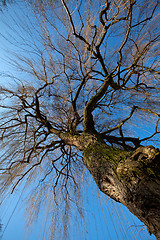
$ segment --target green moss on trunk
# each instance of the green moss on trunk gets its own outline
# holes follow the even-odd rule
[[[100,142],[96,142],[94,143],[89,145],[84,151],[84,156],[86,160],[88,165],[92,165],[93,157],[94,156],[99,156],[96,159],[98,165],[102,165],[105,164],[106,161],[111,162],[115,167],[115,168],[117,167],[119,162],[129,156],[130,153],[124,150],[113,148],[108,146],[104,143]]]

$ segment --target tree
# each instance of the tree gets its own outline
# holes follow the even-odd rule
[[[0,10],[1,12],[3,8],[7,6],[7,4],[13,3],[13,1],[11,0],[1,0],[0,3]]]
[[[29,4],[34,13],[34,17],[28,18],[28,22],[21,24],[27,33],[27,38],[19,33],[19,38],[24,42],[19,48],[22,54],[18,51],[12,63],[24,74],[14,77],[14,84],[10,87],[6,85],[1,86],[1,108],[3,112],[1,119],[1,145],[2,151],[0,167],[1,173],[1,193],[7,194],[9,190],[13,192],[23,181],[28,188],[37,178],[39,188],[34,191],[31,200],[30,216],[38,214],[39,208],[43,201],[43,196],[47,194],[49,201],[53,198],[56,205],[65,200],[65,228],[67,224],[70,198],[74,195],[77,206],[80,212],[80,199],[82,176],[84,169],[88,169],[99,189],[116,201],[123,204],[147,226],[148,230],[160,240],[160,154],[159,149],[147,144],[154,142],[158,147],[159,121],[159,78],[160,72],[159,59],[159,44],[160,38],[158,22],[159,16],[159,2],[155,0],[151,2],[147,0],[143,1],[134,0],[92,1],[67,1],[63,0],[51,1],[33,1]],[[149,135],[142,130],[145,124],[144,130],[149,129]],[[49,196],[52,190],[53,196]],[[26,54],[22,53],[25,48]]]

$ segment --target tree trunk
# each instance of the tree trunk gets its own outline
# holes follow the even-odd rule
[[[127,151],[114,148],[107,146],[104,142],[100,137],[93,134],[87,134],[83,136],[83,153],[84,163],[91,174],[97,185],[101,191],[109,196],[118,202],[120,202],[124,205],[147,226],[149,233],[153,233],[160,240],[160,154],[159,150],[151,146],[144,147],[142,146],[138,148],[133,152],[129,152]]]

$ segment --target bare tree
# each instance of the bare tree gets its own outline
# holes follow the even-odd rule
[[[148,230],[160,240],[160,154],[159,149],[151,146],[152,141],[158,147],[159,121],[160,114],[159,101],[159,77],[160,73],[159,56],[160,35],[159,30],[159,0],[148,1],[129,0],[93,1],[75,1],[60,0],[54,1],[33,1],[29,3],[33,10],[35,21],[31,17],[22,27],[28,35],[19,35],[19,39],[24,42],[20,47],[21,52],[25,48],[26,54],[18,52],[12,62],[23,74],[14,79],[15,84],[10,87],[6,85],[1,86],[1,107],[3,114],[0,120],[2,154],[0,162],[1,178],[1,193],[5,194],[9,191],[13,192],[23,181],[27,187],[37,181],[39,188],[35,189],[31,199],[30,216],[37,215],[41,204],[44,204],[44,195],[48,196],[47,202],[53,201],[57,206],[61,201],[65,201],[65,220],[64,229],[67,228],[70,198],[74,195],[77,206],[81,212],[81,188],[83,171],[87,168],[100,190],[116,201],[123,204],[147,226]],[[53,240],[54,231],[50,234]],[[149,130],[149,134],[145,134],[145,130]],[[35,211],[33,201],[37,207]]]

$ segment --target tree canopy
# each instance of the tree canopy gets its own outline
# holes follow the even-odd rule
[[[64,231],[69,227],[69,220],[70,204],[73,200],[82,216],[81,208],[83,192],[83,186],[89,174],[86,170],[87,164],[83,161],[85,147],[90,144],[93,139],[87,138],[85,134],[92,133],[101,138],[107,147],[129,153],[133,152],[142,145],[152,145],[159,147],[159,120],[160,116],[159,93],[160,88],[159,81],[160,70],[159,57],[160,52],[159,11],[159,0],[114,0],[108,1],[90,0],[86,1],[80,0],[60,0],[40,1],[32,0],[27,3],[25,16],[18,22],[15,29],[10,27],[13,37],[8,36],[8,40],[14,43],[13,57],[8,60],[17,71],[17,75],[8,74],[4,76],[8,81],[0,85],[0,106],[1,110],[0,127],[1,134],[0,139],[1,150],[0,165],[0,193],[5,197],[10,192],[14,192],[20,184],[27,188],[32,187],[28,208],[29,216],[28,221],[32,221],[39,214],[40,206],[48,205],[56,208],[54,217],[58,219],[59,207],[63,202],[64,212]],[[54,228],[58,226],[54,223],[51,233],[51,240],[54,235]],[[118,152],[120,158],[122,153]]]

